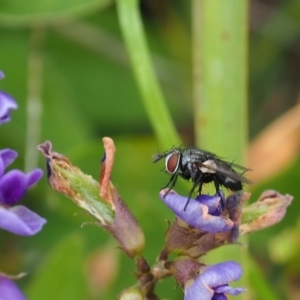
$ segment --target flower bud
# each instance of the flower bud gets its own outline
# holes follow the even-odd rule
[[[100,183],[95,180],[90,176],[85,174],[78,168],[72,165],[68,158],[58,153],[52,151],[52,145],[48,140],[43,144],[39,145],[38,149],[42,151],[47,160],[48,180],[51,187],[57,191],[72,199],[75,204],[87,211],[97,219],[103,227],[109,231],[116,239],[119,243],[121,247],[129,257],[134,257],[140,254],[145,244],[143,232],[135,219],[119,195],[116,189],[110,180],[110,177],[113,164],[113,158],[115,149],[113,142],[110,138],[104,138],[105,156],[101,166],[101,170]]]
[[[142,294],[140,290],[136,287],[131,287],[122,291],[120,295],[119,295],[117,299],[120,300],[143,300],[145,299]]]
[[[131,213],[126,205],[120,197],[114,187],[112,191],[114,206],[115,204],[115,213],[114,222],[105,227],[109,230],[119,243],[122,249],[126,252],[129,257],[135,257],[140,255],[143,249],[145,244],[145,240],[143,232],[140,227],[133,215]]]
[[[240,233],[245,234],[254,231],[260,230],[271,226],[281,221],[286,213],[286,208],[290,205],[293,198],[292,196],[287,194],[283,195],[276,191],[272,190],[267,190],[260,196],[258,200],[250,205],[243,208],[242,223],[240,227]]]
[[[171,271],[177,283],[181,285],[182,287],[191,279],[192,279],[196,278],[199,274],[201,267],[202,267],[206,266],[200,263],[197,260],[182,256],[174,260],[171,267]]]
[[[48,181],[51,187],[56,191],[72,199],[76,205],[86,210],[98,220],[103,227],[113,223],[115,212],[111,204],[100,198],[99,193],[100,187],[99,183],[90,176],[85,174],[78,168],[72,165],[68,158],[56,152],[52,152],[52,146],[51,142],[47,141],[45,143],[38,146],[38,149],[42,151],[43,155],[47,158],[47,171]]]

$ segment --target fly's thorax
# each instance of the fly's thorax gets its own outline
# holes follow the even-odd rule
[[[175,174],[178,170],[181,159],[181,151],[179,150],[172,150],[166,155],[165,160],[165,171],[170,174]]]
[[[191,162],[192,152],[191,154],[190,149],[186,150],[183,150],[182,153],[181,162],[181,166],[182,168],[186,168],[186,166]]]
[[[191,149],[187,149],[182,152],[182,164],[185,165],[189,162],[194,163],[202,163],[209,159],[213,160],[214,158],[214,156],[209,153],[207,153],[198,149],[193,148]]]

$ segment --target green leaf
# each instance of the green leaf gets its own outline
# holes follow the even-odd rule
[[[165,148],[180,143],[180,138],[177,132],[169,111],[161,88],[158,81],[152,62],[144,30],[140,13],[139,4],[138,0],[117,0],[117,8],[120,24],[120,25],[131,62],[133,70],[141,96],[141,98],[144,104],[150,121],[159,143]]]
[[[271,299],[276,300],[280,298],[271,286],[266,277],[262,271],[258,263],[252,258],[249,254],[247,258],[249,262],[249,277],[252,288],[252,290],[254,293],[256,297],[253,298],[266,299]]]
[[[81,236],[77,234],[72,235],[64,238],[60,243],[56,244],[54,248],[52,248],[36,273],[26,292],[27,297],[32,300],[37,299],[52,300],[54,296],[56,299],[72,300],[79,299],[84,299],[86,295],[85,286],[86,285],[83,278],[81,270],[82,262],[83,240]]]

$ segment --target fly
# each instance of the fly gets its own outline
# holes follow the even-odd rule
[[[184,208],[185,210],[195,189],[198,188],[198,193],[201,194],[203,184],[213,182],[217,193],[220,194],[220,185],[234,192],[242,190],[242,184],[250,184],[253,182],[242,175],[246,172],[251,170],[233,163],[222,160],[216,155],[210,152],[193,148],[187,149],[173,148],[167,152],[155,154],[152,159],[154,163],[164,158],[165,160],[165,171],[171,175],[171,177],[165,188],[169,188],[169,192],[174,187],[177,181],[178,177],[182,177],[183,179],[192,181],[193,185]],[[235,169],[241,170],[241,174],[236,171]]]

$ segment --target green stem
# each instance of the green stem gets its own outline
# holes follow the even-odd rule
[[[42,110],[42,101],[41,97],[42,89],[42,79],[43,59],[42,48],[44,40],[44,28],[38,24],[34,24],[31,29],[30,51],[28,61],[28,83],[27,106],[27,129],[26,140],[25,163],[25,170],[28,171],[36,167],[38,163],[38,152],[36,151],[36,147],[40,142]]]
[[[214,152],[226,160],[234,160],[239,164],[244,165],[248,131],[247,124],[247,25],[248,21],[247,14],[248,1],[244,0],[233,0],[229,2],[221,0],[192,0],[193,51],[193,60],[194,74],[193,90],[195,121],[195,134],[196,144],[203,149]],[[206,260],[215,263],[227,259],[239,261],[243,268],[242,286],[249,287],[248,274],[248,263],[245,252],[240,246],[221,247],[221,248],[208,255]],[[241,297],[245,300],[248,296],[245,292]],[[243,239],[243,244],[248,242]]]
[[[136,0],[116,0],[120,24],[124,39],[132,65],[137,84],[152,126],[158,139],[160,145],[166,149],[175,144],[180,145],[180,138],[173,123],[162,92],[153,67],[151,60],[139,10],[139,2]]]
[[[194,45],[193,49],[194,71],[194,103],[196,144],[217,153],[228,160],[235,159],[239,163],[243,163],[248,131],[247,124],[247,0],[234,0],[230,2],[219,0],[202,1],[193,0],[193,29]]]

